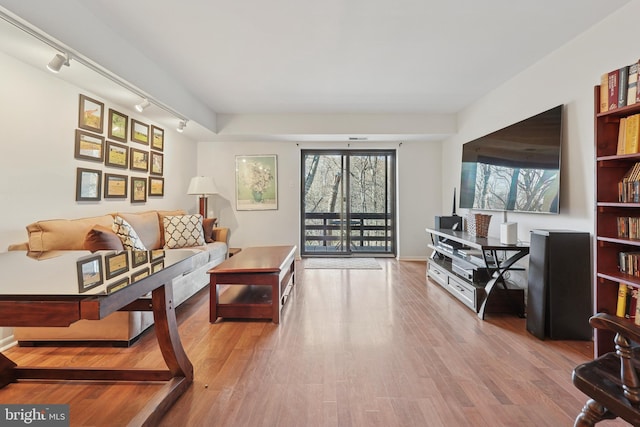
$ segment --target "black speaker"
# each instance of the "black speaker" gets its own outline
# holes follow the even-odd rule
[[[435,216],[435,229],[454,229],[462,232],[462,217],[455,215],[451,216]]]
[[[532,230],[531,234],[528,282],[527,316],[526,329],[535,336],[541,339],[547,338],[566,340],[590,340],[592,336],[592,329],[588,321],[592,314],[591,291],[590,235],[586,232],[563,230]]]

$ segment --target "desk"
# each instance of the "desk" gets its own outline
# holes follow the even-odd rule
[[[210,274],[210,322],[214,323],[219,317],[237,318],[270,319],[277,324],[280,320],[280,312],[286,301],[291,289],[295,282],[295,266],[294,259],[296,246],[248,247],[207,272]],[[218,284],[233,285],[223,293],[222,300],[218,290]]]
[[[173,302],[172,279],[193,269],[192,256],[196,253],[189,250],[175,251],[154,251],[146,256],[140,252],[112,252],[65,251],[27,256],[26,252],[9,252],[0,254],[0,269],[3,281],[0,285],[0,326],[68,326],[79,319],[99,320],[116,311],[153,311],[157,340],[168,370],[88,368],[60,368],[20,366],[0,353],[0,388],[21,380],[43,379],[48,380],[133,381],[167,381],[164,385],[130,424],[152,426],[158,424],[162,416],[193,381],[193,368],[182,346],[178,334]],[[151,299],[142,297],[152,292]]]

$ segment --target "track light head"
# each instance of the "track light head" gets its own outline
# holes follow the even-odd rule
[[[186,127],[187,121],[188,120],[180,120],[177,128],[177,132],[181,133],[183,132],[185,127]]]
[[[141,112],[150,105],[150,102],[146,99],[145,98],[142,102],[136,105],[135,106],[136,111]]]
[[[47,69],[54,73],[58,73],[61,69],[63,65],[65,66],[69,66],[69,62],[70,58],[67,54],[63,54],[57,53],[49,63],[48,62]]]

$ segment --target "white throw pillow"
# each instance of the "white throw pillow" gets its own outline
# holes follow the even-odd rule
[[[203,220],[202,215],[196,214],[194,215],[164,216],[163,218],[165,245],[166,248],[172,249],[205,245],[204,233],[202,224]]]
[[[115,216],[114,221],[112,227],[113,231],[117,234],[121,241],[125,250],[133,250],[146,251],[147,249],[141,240],[136,232],[130,224],[120,216]]]

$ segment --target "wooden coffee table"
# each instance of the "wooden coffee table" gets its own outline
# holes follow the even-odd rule
[[[295,282],[295,265],[294,261],[296,246],[284,246],[248,247],[207,272],[210,274],[210,322],[214,323],[219,317],[231,318],[270,319],[277,325],[280,321],[280,313]],[[231,285],[221,296],[218,285]]]

